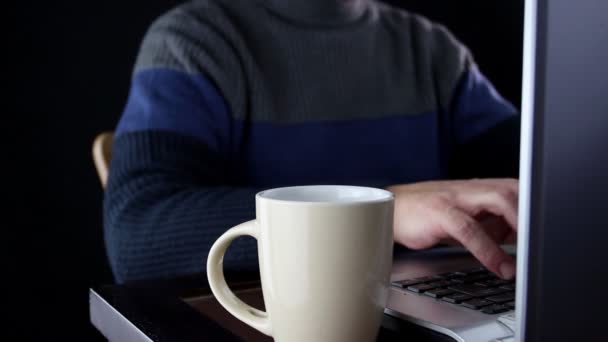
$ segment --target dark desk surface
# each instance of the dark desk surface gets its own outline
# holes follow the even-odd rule
[[[90,292],[90,307],[91,321],[102,334],[111,341],[169,341],[173,342],[218,340],[225,341],[273,341],[270,337],[263,335],[247,325],[239,321],[224,310],[211,294],[205,277],[201,276],[161,281],[144,282],[125,285],[109,285],[92,288]],[[385,315],[377,341],[401,341],[406,336],[408,340],[421,341],[453,341],[451,338],[406,322],[401,321]],[[238,276],[226,275],[234,292],[248,304],[263,309],[263,302],[257,275],[242,274]]]

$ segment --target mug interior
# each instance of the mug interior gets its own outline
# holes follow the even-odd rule
[[[278,188],[263,191],[257,194],[260,198],[283,201],[295,202],[318,203],[336,203],[379,202],[389,200],[393,198],[393,193],[382,189],[366,187],[333,185],[314,185],[312,186],[301,186]]]

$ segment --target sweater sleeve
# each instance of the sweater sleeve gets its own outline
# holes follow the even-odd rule
[[[518,178],[519,168],[519,159],[520,117],[513,106],[499,94],[489,81],[483,76],[477,68],[473,67],[464,74],[459,85],[456,89],[450,112],[452,126],[453,148],[451,152],[450,171],[450,176],[457,179],[478,178],[500,178],[505,177]]]
[[[143,41],[133,77],[128,101],[115,132],[110,172],[104,198],[104,230],[107,252],[116,282],[122,283],[146,279],[171,277],[203,272],[208,252],[215,240],[230,227],[255,218],[255,194],[262,190],[244,186],[240,180],[238,161],[234,151],[241,146],[233,130],[232,111],[239,106],[225,97],[225,91],[238,91],[238,86],[233,84],[236,61],[227,50],[225,42],[210,29],[206,29],[181,7],[158,19],[152,26]],[[230,271],[253,270],[257,267],[257,253],[255,239],[243,238],[235,241],[224,259],[224,267]]]
[[[428,38],[415,46],[418,53],[418,60],[423,62],[420,66],[420,70],[428,70],[433,79],[436,106],[440,113],[439,122],[444,158],[446,165],[446,176],[453,179],[495,177],[517,177],[519,161],[519,116],[514,106],[499,93],[478,67],[470,50],[445,27],[414,15],[412,30],[416,36]]]
[[[168,131],[157,131],[148,130],[120,134],[114,143],[112,163],[104,201],[104,223],[107,251],[116,281],[120,283],[145,279],[170,277],[202,272],[209,249],[215,240],[230,227],[255,218],[255,207],[254,196],[260,189],[230,185],[229,172],[226,161],[194,138]],[[235,241],[224,259],[224,267],[232,271],[253,270],[257,267],[257,253],[255,240],[251,238],[242,238]]]
[[[437,25],[433,31],[433,58],[439,105],[443,113],[443,122],[449,149],[449,177],[454,178],[517,177],[519,161],[519,116],[514,106],[499,93],[478,67],[470,51],[444,27]]]

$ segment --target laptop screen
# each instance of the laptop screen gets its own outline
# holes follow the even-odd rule
[[[517,331],[518,341],[594,341],[604,334],[607,298],[604,293],[608,272],[605,252],[608,239],[608,225],[605,220],[608,213],[608,119],[608,0],[527,0],[526,14],[522,124],[522,153],[520,189],[520,227],[518,253],[517,315],[519,320]]]

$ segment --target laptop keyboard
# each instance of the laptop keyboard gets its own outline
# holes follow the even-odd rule
[[[453,304],[459,305],[466,308],[480,311],[486,314],[497,314],[513,310],[515,306],[515,280],[506,280],[499,278],[493,273],[482,267],[453,272],[444,273],[432,276],[401,280],[392,282],[393,286],[412,292],[427,296]]]

